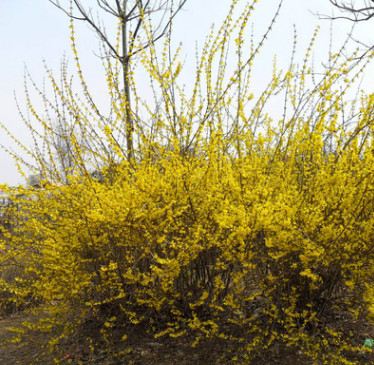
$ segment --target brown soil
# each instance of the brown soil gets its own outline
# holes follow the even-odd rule
[[[53,356],[40,358],[39,349],[39,344],[47,341],[40,335],[29,339],[27,342],[24,341],[20,343],[6,343],[0,347],[0,365],[30,365],[35,363],[40,359],[39,363],[44,364],[53,364]],[[6,318],[0,318],[0,342],[12,339],[16,334],[10,329],[13,327],[22,328],[22,323],[26,321],[32,321],[32,316],[29,314],[21,313],[21,314],[10,316]]]
[[[137,365],[197,365],[234,364],[228,359],[220,361],[218,354],[222,354],[224,347],[224,343],[204,343],[193,350],[185,340],[173,339],[153,340],[140,333],[133,336],[129,344],[133,350],[127,355],[116,361],[108,361],[105,350],[99,351],[88,359],[81,362],[77,360],[79,353],[79,345],[75,345],[76,352],[71,345],[67,345],[66,351],[57,357],[61,365],[67,364],[118,365],[128,364]],[[40,344],[48,342],[45,334],[37,333],[27,340],[20,343],[7,343],[0,347],[0,365],[25,365],[40,364],[44,365],[55,364],[52,355],[41,355]],[[267,358],[259,358],[251,364],[264,365],[318,365],[298,354],[274,348],[272,354]],[[21,328],[24,321],[33,321],[31,314],[20,313],[6,318],[0,318],[0,342],[12,338],[15,333],[9,329],[15,327]],[[360,364],[374,364],[373,354],[365,351],[354,359]],[[372,329],[368,328],[362,332],[363,338],[368,337]]]

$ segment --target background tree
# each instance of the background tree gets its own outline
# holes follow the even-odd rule
[[[77,165],[76,150],[75,146],[71,139],[72,135],[78,135],[78,133],[74,130],[74,126],[71,126],[66,120],[62,119],[58,119],[56,122],[54,134],[51,137],[51,146],[53,146],[56,152],[55,160],[57,165],[61,172],[62,178],[64,183],[68,182],[68,177],[75,173],[76,165]],[[80,149],[84,149],[86,146],[84,135],[81,135],[80,140],[76,142],[80,147]]]
[[[58,81],[53,72],[45,65],[46,74],[51,86],[51,90],[46,91],[45,86],[39,88],[27,70],[25,76],[25,90],[28,112],[24,113],[18,104],[19,114],[32,136],[34,143],[32,147],[20,147],[27,153],[17,157],[20,164],[28,167],[32,174],[42,174],[48,176],[48,180],[66,182],[69,174],[89,175],[94,171],[101,171],[104,166],[112,166],[124,159],[131,160],[134,156],[134,124],[140,120],[131,104],[132,99],[137,101],[134,78],[135,58],[139,59],[141,54],[151,47],[155,47],[155,43],[170,33],[173,19],[182,9],[187,0],[171,1],[112,1],[100,0],[95,3],[97,12],[104,17],[108,15],[114,20],[111,25],[118,23],[117,31],[109,35],[99,17],[95,18],[92,6],[86,7],[82,1],[77,0],[49,1],[70,17],[71,44],[80,88],[79,93],[75,79],[69,73],[67,60],[64,58],[61,64],[61,75]],[[108,112],[103,110],[94,100],[83,74],[76,44],[74,20],[88,23],[101,42],[102,58],[107,75],[106,79],[110,101]],[[34,108],[32,98],[34,92],[40,96],[45,107],[42,113]],[[19,147],[23,144],[16,138],[12,137]],[[5,147],[12,156],[16,158],[16,153]],[[37,124],[30,121],[29,116],[36,119]],[[27,155],[31,157],[28,161],[23,157]],[[10,135],[4,124],[2,128]]]
[[[170,0],[157,0],[159,1],[143,0],[98,0],[97,4],[101,10],[115,18],[119,25],[119,31],[117,35],[117,39],[112,40],[101,23],[100,19],[95,19],[92,8],[90,7],[86,8],[80,0],[71,0],[66,2],[70,3],[70,6],[63,6],[60,1],[48,0],[54,5],[66,13],[72,19],[82,21],[88,23],[92,29],[103,43],[109,55],[120,62],[122,68],[123,84],[123,92],[125,96],[125,122],[127,153],[127,157],[131,160],[134,156],[134,147],[133,138],[134,126],[133,113],[131,107],[131,96],[129,74],[131,71],[131,63],[132,59],[135,55],[166,35],[174,17],[180,11],[187,0],[179,0],[175,2]],[[159,21],[150,28],[146,30],[144,26],[146,18],[153,16],[158,17]],[[115,89],[119,93],[123,93],[118,84]],[[121,46],[119,50],[117,42],[119,37],[121,41]],[[145,38],[144,31],[151,32]]]
[[[343,0],[328,0],[332,5],[340,11],[340,15],[326,16],[320,16],[320,18],[325,19],[335,20],[340,19],[347,20],[356,24],[363,22],[370,21],[374,16],[374,0],[366,0],[352,1],[348,2]],[[355,38],[353,35],[354,26],[349,33],[347,38],[352,38],[358,45],[361,49],[361,51],[356,58],[362,59],[369,53],[374,49],[374,44],[368,44],[360,39]]]
[[[346,15],[333,16],[332,19],[347,19],[356,22],[366,21],[374,17],[374,1],[370,0],[350,1],[350,2],[338,0],[329,0],[332,5],[333,5],[343,12]]]

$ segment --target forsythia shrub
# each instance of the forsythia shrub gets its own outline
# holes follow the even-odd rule
[[[373,95],[363,96],[351,128],[344,123],[344,93],[352,84],[349,74],[355,70],[353,64],[334,56],[335,63],[318,84],[309,88],[306,60],[301,75],[292,64],[286,72],[274,72],[268,88],[249,109],[240,100],[254,98],[249,91],[249,74],[245,76],[241,65],[228,82],[228,88],[240,88],[244,94],[229,95],[224,91],[224,69],[212,87],[212,67],[215,53],[224,55],[229,43],[220,43],[220,33],[240,29],[236,43],[240,54],[243,46],[243,31],[252,8],[248,7],[235,24],[230,15],[214,40],[207,41],[202,55],[212,55],[209,61],[203,56],[191,100],[180,91],[180,103],[172,108],[171,88],[176,82],[172,71],[167,77],[152,59],[156,51],[150,46],[148,57],[144,52],[142,62],[158,83],[164,97],[165,116],[151,114],[157,119],[155,130],[169,132],[168,147],[139,132],[139,159],[132,161],[121,159],[110,179],[105,167],[99,180],[86,173],[72,175],[64,185],[47,181],[44,189],[8,188],[14,197],[14,206],[8,210],[13,227],[2,234],[3,272],[14,263],[22,268],[14,280],[1,279],[3,306],[11,301],[19,305],[25,304],[44,313],[39,322],[29,328],[54,333],[50,342],[53,347],[75,335],[84,336],[92,348],[104,342],[109,349],[115,339],[121,338],[125,347],[131,328],[144,328],[156,338],[164,336],[193,338],[193,345],[205,340],[226,341],[233,354],[219,354],[234,362],[254,363],[277,346],[301,352],[308,358],[328,364],[353,364],[352,353],[363,350],[354,333],[348,333],[337,325],[339,316],[344,315],[353,323],[374,318],[374,212]],[[268,97],[285,90],[288,98],[285,102],[292,111],[276,124],[264,110]],[[224,132],[224,109],[235,104],[236,114],[228,133]],[[199,84],[204,72],[209,100],[199,100]],[[119,156],[110,127],[106,126],[103,130],[108,141]],[[193,150],[188,150],[180,140],[194,134]],[[192,121],[197,116],[203,120],[194,131]],[[200,113],[205,102],[209,102],[206,116]],[[344,85],[343,92],[335,92],[336,85]],[[257,50],[249,56],[249,69]],[[91,336],[83,331],[84,326],[92,329]],[[175,127],[181,138],[171,135]]]
[[[21,223],[17,224],[16,233],[7,244],[7,251],[26,269],[12,286],[16,299],[32,298],[50,317],[42,325],[62,326],[69,333],[84,320],[95,320],[102,328],[102,337],[107,338],[114,327],[125,335],[128,327],[138,324],[145,325],[153,335],[181,336],[192,333],[198,338],[217,338],[238,342],[249,359],[279,341],[304,352],[312,358],[328,359],[329,363],[342,363],[342,354],[348,349],[353,350],[351,339],[345,337],[324,317],[351,310],[355,321],[360,315],[371,316],[373,305],[372,203],[373,156],[369,148],[360,158],[355,148],[348,148],[339,159],[325,155],[308,142],[307,156],[300,162],[297,155],[285,159],[252,153],[233,160],[217,152],[208,150],[205,156],[186,159],[175,153],[155,164],[143,162],[132,172],[124,163],[115,182],[109,185],[88,178],[68,185],[34,192],[35,199],[23,201]]]

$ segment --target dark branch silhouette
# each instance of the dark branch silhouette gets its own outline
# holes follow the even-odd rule
[[[354,22],[358,22],[367,21],[374,17],[374,0],[368,0],[358,1],[356,0],[348,2],[341,0],[329,0],[331,4],[340,10],[344,15],[332,16],[322,16],[323,18],[334,19],[346,19]]]
[[[130,66],[131,60],[136,54],[150,46],[166,35],[171,25],[173,19],[185,4],[188,0],[145,0],[96,0],[99,9],[113,16],[121,26],[121,51],[116,46],[116,41],[111,41],[107,35],[104,28],[100,23],[100,20],[95,20],[92,13],[92,8],[86,8],[80,0],[65,0],[66,5],[60,4],[64,1],[54,0],[48,0],[55,6],[62,11],[72,19],[88,23],[92,29],[107,48],[109,55],[119,61],[122,64],[124,93],[126,101],[126,134],[127,154],[128,160],[134,157],[133,135],[134,127],[134,119],[131,107],[131,102],[130,84],[128,76],[130,71]],[[150,18],[152,14],[161,12],[160,20],[156,27],[152,27],[153,30],[150,38],[146,38],[145,42],[140,40],[145,18]]]

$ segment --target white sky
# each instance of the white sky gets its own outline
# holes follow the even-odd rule
[[[13,93],[15,92],[22,110],[26,110],[23,88],[24,67],[26,65],[37,84],[41,86],[45,75],[43,68],[43,58],[58,78],[61,60],[64,53],[70,56],[68,17],[45,0],[0,0],[0,43],[1,47],[0,68],[0,120],[18,137],[28,143],[29,139],[18,113]],[[326,59],[330,35],[330,22],[318,19],[313,13],[331,14],[332,7],[327,0],[285,0],[280,16],[263,52],[260,72],[267,76],[273,59],[273,54],[276,53],[281,63],[288,61],[293,42],[293,24],[296,24],[299,50],[303,54],[317,24],[321,24],[321,32],[315,49],[321,59]],[[182,42],[184,46],[183,57],[187,56],[187,62],[195,63],[195,40],[201,47],[213,21],[218,26],[225,15],[231,2],[230,0],[188,0],[185,7],[175,20],[174,39]],[[101,88],[101,84],[104,80],[97,76],[103,73],[100,62],[93,52],[98,50],[98,41],[94,34],[88,30],[87,26],[78,26],[77,31],[77,42],[85,74],[89,84],[98,92]],[[259,0],[258,7],[250,21],[254,26],[254,33],[260,38],[277,6],[278,0]],[[13,160],[4,152],[0,150],[0,183],[18,184],[24,180],[18,175]],[[333,24],[333,46],[338,48],[349,31],[352,23],[346,21],[338,21]],[[374,45],[374,22],[361,24],[356,30],[357,38]],[[9,144],[9,139],[0,130],[0,144]],[[365,73],[365,83],[369,85],[373,79],[372,73]],[[92,0],[85,0],[84,3],[96,3]]]

